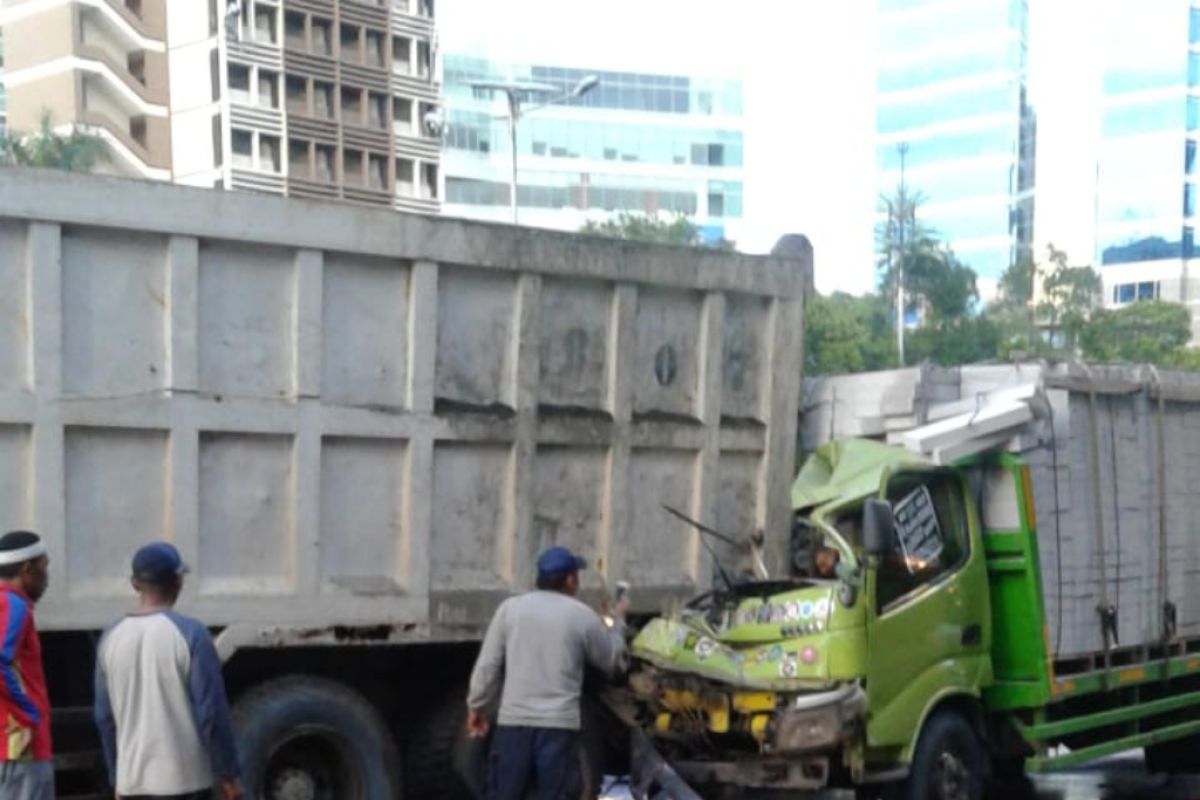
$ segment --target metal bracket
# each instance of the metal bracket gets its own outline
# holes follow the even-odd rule
[[[1106,654],[1112,645],[1119,645],[1119,639],[1117,622],[1118,618],[1117,607],[1112,604],[1098,606],[1097,611],[1100,617],[1102,637],[1104,638]]]
[[[1168,601],[1163,604],[1163,635],[1164,641],[1170,641],[1177,635],[1177,607],[1175,603]]]

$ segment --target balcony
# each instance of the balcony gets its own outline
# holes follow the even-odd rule
[[[286,179],[283,175],[236,167],[232,167],[230,171],[230,183],[232,189],[248,190],[281,195],[285,193]]]
[[[164,42],[166,37],[165,16],[160,13],[148,13],[156,10],[157,0],[149,0],[140,4],[131,0],[102,0],[109,7],[135,31],[143,37]],[[140,5],[141,10],[135,10]]]

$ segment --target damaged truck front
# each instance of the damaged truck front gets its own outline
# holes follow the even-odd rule
[[[794,789],[853,785],[860,797],[979,800],[986,786],[1142,748],[1149,772],[1197,772],[1200,747],[1200,586],[1193,579],[1199,553],[1194,525],[1200,510],[1191,463],[1200,447],[1200,376],[1146,368],[1034,364],[967,367],[948,375],[925,369],[851,376],[824,383],[841,416],[806,415],[810,443],[870,424],[903,447],[850,438],[829,438],[805,464],[792,489],[793,524],[786,575],[737,583],[722,570],[721,588],[674,615],[651,622],[636,638],[630,687],[644,737],[694,785]]]
[[[694,787],[710,783],[796,789],[890,781],[903,776],[899,764],[911,762],[917,744],[912,734],[941,698],[977,697],[991,674],[988,594],[978,528],[967,511],[968,496],[961,478],[896,448],[853,439],[825,447],[801,469],[791,495],[795,511],[788,578],[734,584],[699,598],[677,614],[654,620],[639,633],[633,648],[638,662],[629,684],[646,713],[646,732]],[[971,760],[972,754],[939,753],[942,771],[955,772],[954,758]],[[892,506],[901,524],[890,524]]]
[[[828,444],[806,463],[792,489],[794,520],[788,577],[727,583],[675,614],[655,619],[640,632],[632,647],[636,662],[629,685],[642,713],[643,731],[689,783],[698,788],[718,786],[802,789],[856,785],[869,797],[873,787],[904,779],[915,757],[932,764],[919,782],[938,781],[952,791],[931,796],[955,796],[954,786],[981,782],[981,752],[958,734],[960,725],[976,726],[969,710],[991,678],[989,609],[983,548],[964,479],[901,450],[861,440]],[[919,785],[914,797],[930,796]]]

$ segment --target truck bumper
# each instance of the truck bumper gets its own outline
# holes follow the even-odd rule
[[[752,788],[767,788],[797,790],[817,790],[827,786],[829,775],[829,757],[822,755],[806,755],[784,758],[760,758],[722,762],[679,762],[675,766],[679,774],[692,784],[714,784]]]

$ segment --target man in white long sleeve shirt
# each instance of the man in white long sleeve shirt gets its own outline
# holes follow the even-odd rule
[[[564,800],[579,790],[577,750],[581,717],[580,702],[585,666],[589,664],[610,674],[624,653],[624,600],[612,611],[613,623],[610,627],[592,610],[574,598],[579,586],[579,572],[587,563],[563,547],[552,547],[538,557],[537,590],[502,602],[488,629],[469,684],[467,727],[471,736],[486,736],[490,725],[485,710],[500,689],[498,723],[492,741],[488,773],[488,795],[491,800],[521,800],[530,786],[535,787],[538,800]]]

